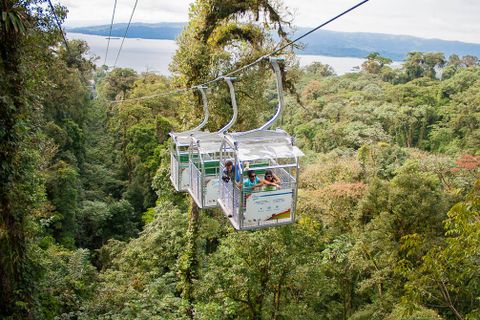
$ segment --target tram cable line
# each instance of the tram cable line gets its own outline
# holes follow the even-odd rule
[[[129,98],[121,100],[109,100],[106,102],[115,103],[120,103],[132,101],[138,101],[147,100],[153,98],[165,97],[166,96],[178,94],[194,90],[198,88],[199,87],[204,87],[201,85],[197,85],[199,86],[195,86],[187,88],[170,91],[166,93],[159,94],[155,94],[144,96],[132,98]]]
[[[69,57],[73,59],[73,55],[72,53],[64,32],[62,28],[54,7],[51,1],[52,0],[48,0],[49,5],[58,29],[59,29],[60,32]],[[77,73],[79,77],[81,82],[85,83],[89,82],[87,80],[81,72]]]
[[[138,3],[138,0],[135,0],[135,3],[126,28],[125,33],[122,39],[122,41],[115,60],[113,68],[115,68],[117,64],[120,54],[122,50],[125,39],[128,33],[129,28]]]
[[[118,103],[128,101],[135,101],[148,99],[182,93],[188,91],[197,89],[199,86],[204,87],[217,82],[224,79],[224,77],[231,77],[240,72],[254,66],[263,61],[273,56],[278,53],[314,32],[322,28],[350,12],[356,9],[364,4],[370,0],[364,0],[360,2],[319,25],[285,44],[269,53],[260,57],[252,62],[225,74],[203,83],[194,86],[171,91],[142,97],[134,98],[130,98],[122,100],[113,100],[107,101],[113,103]]]
[[[107,45],[104,61],[104,64],[102,65],[106,65],[107,58],[109,50],[109,48],[111,37],[114,20],[116,9],[117,4],[117,0],[114,0],[114,4],[113,11],[111,19],[111,24],[110,24],[108,40]]]
[[[336,20],[346,14],[354,10],[369,1],[370,0],[364,0],[344,11],[336,16],[325,22],[305,33],[293,40],[281,47],[275,50],[271,53],[266,56],[269,57],[283,50],[289,46],[293,44],[307,36],[321,28]]]
[[[55,20],[58,28],[61,34],[65,45],[68,52],[70,56],[72,56],[69,45],[62,28],[57,15],[55,11],[54,7],[51,1],[52,0],[48,0],[49,5]]]

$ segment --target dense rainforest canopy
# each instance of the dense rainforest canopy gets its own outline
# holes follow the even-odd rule
[[[412,51],[398,69],[377,53],[371,53],[358,71],[338,77],[330,66],[316,63],[300,69],[292,52],[285,52],[284,72],[288,103],[280,125],[291,134],[307,156],[302,159],[297,224],[251,232],[235,232],[219,210],[197,210],[185,194],[175,193],[169,182],[168,132],[185,130],[197,124],[202,110],[199,96],[194,92],[141,99],[150,95],[203,82],[256,59],[278,46],[271,34],[277,32],[281,42],[288,40],[291,17],[276,0],[242,1],[197,0],[191,7],[190,20],[177,41],[179,47],[172,61],[170,77],[124,69],[96,68],[83,41],[69,41],[66,47],[45,0],[0,1],[0,319],[382,319],[395,320],[480,319],[480,67],[478,57]],[[276,106],[275,85],[268,64],[261,64],[238,75],[236,83],[240,113],[235,130],[252,129],[272,115]],[[224,83],[209,87],[211,118],[207,129],[216,130],[230,117],[229,95]],[[62,21],[67,9],[57,5],[54,10]]]

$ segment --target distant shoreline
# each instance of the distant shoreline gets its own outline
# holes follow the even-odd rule
[[[442,52],[446,58],[454,53],[460,56],[469,55],[480,56],[480,44],[434,39],[428,39],[403,35],[395,35],[379,33],[343,32],[325,30],[319,30],[302,40],[305,46],[301,51],[301,55],[319,55],[333,57],[341,57],[364,58],[373,52],[377,52],[382,56],[389,58],[395,61],[403,61],[409,52],[417,51],[422,52]],[[128,39],[161,40],[175,40],[182,30],[185,23],[132,23],[128,33]],[[110,25],[101,25],[87,27],[67,28],[69,32],[108,37],[110,33]],[[126,23],[113,24],[111,37],[124,37]],[[299,28],[292,37],[309,30],[308,28]]]
[[[138,72],[150,71],[165,75],[171,75],[168,66],[177,48],[175,40],[161,39],[147,39],[127,38],[121,53],[117,66],[120,67],[132,68]],[[360,67],[365,60],[364,58],[348,57],[337,57],[318,55],[309,55],[297,54],[301,66],[305,66],[314,62],[318,62],[330,65],[335,71],[339,75],[351,72],[353,68]],[[91,55],[97,57],[96,63],[99,67],[104,61],[104,56],[109,37],[102,36],[68,32],[66,36],[70,39],[80,39],[84,40],[89,44]],[[121,42],[121,38],[112,38],[110,40],[110,47],[107,61],[107,65],[111,66],[116,55]]]

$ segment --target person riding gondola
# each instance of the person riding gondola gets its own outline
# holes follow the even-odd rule
[[[231,180],[233,181],[235,177],[235,169],[233,166],[233,162],[229,160],[225,162],[225,168],[222,173],[222,180],[227,183]]]
[[[256,188],[262,186],[261,180],[260,179],[253,170],[250,170],[247,172],[248,178],[243,181],[243,189],[245,193],[246,194],[250,194]]]
[[[263,185],[263,191],[273,191],[279,189],[280,189],[280,179],[274,174],[272,170],[266,170],[265,172],[264,179],[261,180],[261,185]]]

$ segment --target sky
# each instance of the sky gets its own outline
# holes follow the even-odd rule
[[[433,38],[476,43],[480,43],[480,0],[370,0],[362,6],[354,11],[330,24],[325,29],[338,31],[355,32],[369,32],[410,35],[426,38]],[[283,0],[284,7],[294,14],[294,25],[304,27],[314,27],[356,4],[361,0]],[[160,1],[156,0],[139,0],[132,22],[183,22],[188,21],[188,12],[191,0]],[[69,10],[69,15],[65,24],[69,26],[82,26],[104,24],[110,24],[114,0],[60,0],[61,4],[65,5]],[[117,0],[117,6],[115,22],[128,22],[135,0]],[[56,5],[59,0],[53,0]]]

